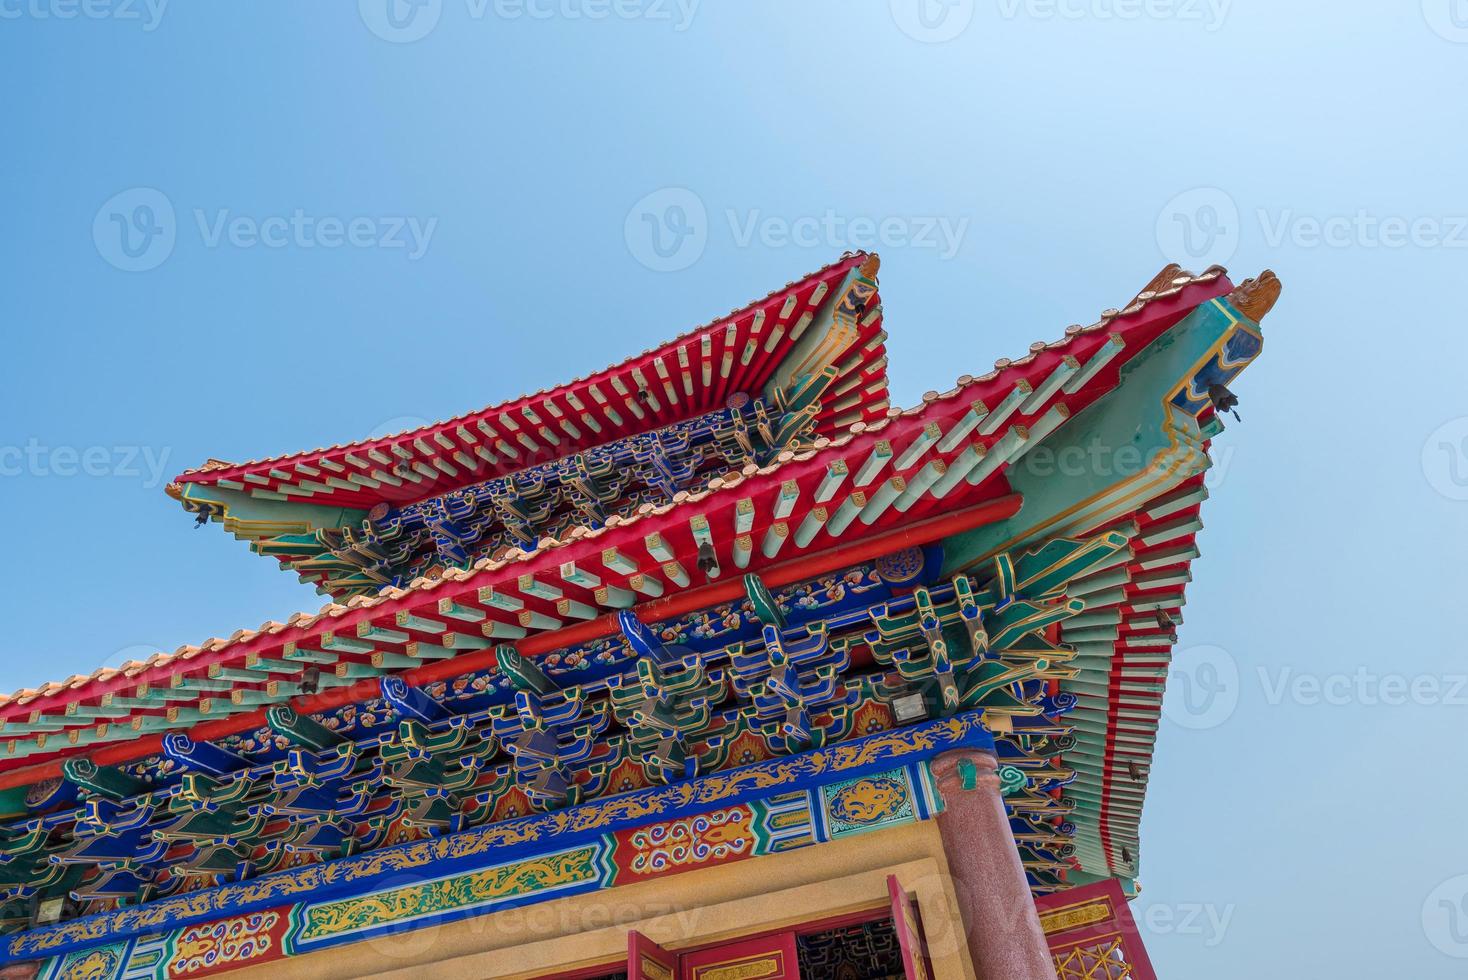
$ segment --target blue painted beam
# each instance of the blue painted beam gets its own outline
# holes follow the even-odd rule
[[[765,761],[699,778],[691,783],[649,788],[556,811],[498,822],[424,841],[415,841],[329,862],[289,869],[254,879],[84,917],[6,937],[0,947],[0,965],[84,949],[104,940],[113,944],[140,935],[283,905],[307,893],[316,901],[363,895],[415,871],[429,877],[457,874],[598,839],[611,832],[812,788],[921,761],[960,747],[994,752],[994,739],[984,730],[978,711],[879,733],[807,753]]]

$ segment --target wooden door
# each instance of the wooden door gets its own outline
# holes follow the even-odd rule
[[[681,980],[800,980],[800,975],[795,933],[787,932],[727,944],[684,954],[681,958]]]
[[[892,875],[887,878],[892,910],[892,918],[902,958],[905,975],[909,980],[928,980],[931,972],[916,905],[900,884],[896,876]]]
[[[1112,878],[1041,897],[1036,902],[1041,925],[1051,949],[1059,980],[1157,980],[1120,883]]]
[[[635,930],[628,933],[628,980],[680,980],[678,970],[678,955],[665,950],[647,937]]]

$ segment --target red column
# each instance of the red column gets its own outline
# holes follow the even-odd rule
[[[1011,831],[1001,793],[996,758],[987,752],[965,749],[948,752],[933,759],[932,770],[945,807],[937,820],[953,880],[971,956],[980,980],[1055,980],[1056,973]]]

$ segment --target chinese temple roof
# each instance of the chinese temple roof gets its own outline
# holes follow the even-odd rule
[[[888,404],[882,309],[874,288],[851,310],[840,310],[843,284],[867,272],[875,283],[876,257],[855,252],[738,310],[616,365],[566,384],[412,431],[239,464],[213,460],[176,478],[169,491],[202,521],[213,519],[323,592],[340,598],[402,583],[430,567],[467,564],[481,552],[534,544],[540,535],[565,531],[578,521],[604,519],[596,500],[585,500],[589,473],[641,467],[632,481],[669,497],[680,488],[680,467],[699,477],[709,449],[731,437],[720,431],[731,415],[752,425],[779,392],[816,362],[833,373],[821,382],[820,403],[806,427],[811,434],[835,436],[856,422],[880,420]],[[470,519],[445,532],[442,522],[467,513]],[[374,525],[386,517],[397,523],[386,532]]]
[[[308,450],[234,464],[214,459],[177,477],[176,484],[218,485],[239,482],[255,497],[278,493],[336,506],[369,506],[385,499],[364,481],[345,488],[333,482],[318,486],[302,468],[342,462],[342,473],[360,469],[345,458],[353,454],[374,459],[375,448],[407,462],[423,480],[414,490],[424,496],[476,479],[525,467],[525,453],[567,455],[581,449],[666,425],[721,407],[729,395],[761,389],[811,324],[815,311],[848,274],[872,258],[866,253],[852,253],[739,309],[614,365],[555,387],[415,429],[378,438]],[[833,406],[820,415],[823,425],[833,431],[885,408],[886,362],[880,340],[862,347],[847,370],[863,380],[861,410]],[[880,332],[881,309],[874,303],[864,333],[869,339]],[[452,462],[473,473],[462,478],[453,471]],[[488,464],[487,468],[460,457],[477,455]],[[426,463],[437,472],[419,473],[418,463]]]
[[[1062,399],[1065,407],[1043,423],[1051,429],[1114,383],[1126,350],[1139,350],[1191,308],[1232,288],[1220,268],[1194,276],[1169,266],[1125,308],[1107,310],[1093,325],[1070,327],[1059,341],[1034,343],[1023,357],[997,360],[992,371],[980,376],[963,375],[947,392],[929,391],[917,407],[886,410],[875,423],[855,422],[834,440],[821,437],[799,452],[785,451],[768,465],[713,478],[700,490],[680,493],[670,505],[645,505],[628,518],[611,517],[603,528],[574,527],[562,538],[543,539],[535,550],[510,549],[497,559],[481,558],[468,569],[455,569],[307,612],[129,664],[17,692],[0,699],[0,735],[42,735],[40,750],[68,752],[99,739],[70,733],[107,727],[114,737],[133,738],[114,720],[173,709],[178,721],[154,728],[185,727],[198,719],[177,708],[185,700],[180,692],[159,704],[101,712],[103,698],[125,698],[139,688],[192,691],[212,711],[229,713],[218,694],[257,685],[267,688],[274,676],[269,670],[226,684],[206,684],[210,668],[227,669],[342,629],[394,629],[398,612],[473,594],[489,589],[495,600],[482,602],[488,622],[502,624],[501,640],[552,631],[587,617],[587,607],[605,616],[623,595],[648,596],[626,588],[581,585],[561,578],[561,567],[575,563],[625,587],[633,577],[668,564],[695,565],[698,542],[707,536],[722,567],[755,568],[774,559],[831,546],[831,528],[807,546],[794,539],[767,559],[762,546],[737,559],[735,548],[778,523],[789,532],[811,512],[834,498],[821,487],[856,471],[847,491],[886,486],[874,478],[915,472],[920,462],[956,458],[963,443],[934,447],[932,426],[969,421],[974,403],[991,407],[979,445],[997,445],[1012,426],[1028,420],[1030,429]],[[734,525],[749,529],[738,535],[696,534],[669,517],[685,503],[695,504],[699,515],[735,510]],[[877,528],[914,519],[953,505],[930,497],[923,506],[887,511]],[[994,465],[970,500],[997,498],[1007,492],[1000,467]],[[608,563],[608,543],[632,541],[641,534],[646,556],[633,563],[620,554]],[[541,572],[563,595],[542,600],[530,580]],[[24,738],[2,743],[14,759]],[[788,508],[784,499],[792,476],[797,494]],[[394,652],[416,637],[409,636],[384,648]],[[58,719],[53,730],[39,716]],[[906,459],[913,445],[922,450]]]
[[[395,455],[430,481],[411,497],[375,499],[361,480],[332,488],[373,513],[311,534],[340,552],[343,540],[409,576],[350,590],[320,610],[0,699],[0,788],[29,787],[31,817],[0,826],[0,902],[60,888],[95,904],[176,895],[404,839],[447,832],[734,766],[737,759],[796,753],[894,726],[893,699],[917,691],[940,717],[979,712],[1013,781],[1006,793],[1017,841],[1037,892],[1137,870],[1137,829],[1169,661],[1194,557],[1210,442],[1221,430],[1228,385],[1260,351],[1259,323],[1280,290],[1271,273],[1236,287],[1218,267],[1196,275],[1169,265],[1127,304],[901,410],[885,408],[875,256],[853,255],[720,322],[602,374],[538,396],[533,416],[563,418],[547,406],[620,370],[648,382],[727,331],[801,322],[802,339],[744,343],[752,373],[732,387],[713,383],[714,364],[693,359],[645,425],[554,448],[520,469],[450,473],[481,419],[498,433],[504,406],[387,441],[427,455]],[[184,506],[217,521],[253,520],[249,492],[220,488],[219,474],[270,473],[278,489],[327,460],[368,453],[360,444],[182,477]],[[1032,450],[1096,445],[1147,450],[1127,472],[1046,470]],[[232,813],[223,824],[197,813]]]

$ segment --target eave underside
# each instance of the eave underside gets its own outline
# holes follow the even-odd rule
[[[1140,301],[1088,329],[891,417],[711,484],[703,492],[541,548],[200,646],[158,661],[14,699],[0,710],[12,759],[27,761],[0,779],[28,786],[69,758],[46,817],[8,826],[5,863],[17,872],[63,847],[68,869],[86,863],[85,839],[99,839],[100,871],[55,884],[102,903],[149,886],[138,859],[190,865],[175,893],[230,878],[231,830],[180,830],[193,819],[175,797],[222,801],[255,769],[270,771],[289,742],[316,761],[291,763],[308,785],[354,744],[340,726],[378,717],[364,731],[378,756],[376,800],[332,823],[341,803],[321,809],[302,852],[326,859],[353,834],[381,839],[401,822],[429,835],[457,829],[471,811],[493,824],[512,790],[526,806],[553,808],[616,789],[613,760],[595,755],[598,733],[625,731],[621,760],[641,758],[644,779],[676,783],[686,753],[707,754],[714,772],[729,764],[728,739],[708,742],[707,702],[697,706],[699,684],[718,683],[741,729],[777,756],[859,736],[858,717],[891,725],[890,703],[904,691],[922,690],[934,712],[945,661],[922,623],[926,590],[902,599],[902,566],[930,590],[950,648],[962,652],[957,689],[973,700],[945,710],[979,711],[1014,779],[1008,798],[1017,842],[1037,892],[1103,876],[1136,877],[1137,831],[1166,672],[1195,545],[1209,441],[1222,426],[1203,391],[1234,377],[1257,354],[1258,328],[1222,297],[1233,288],[1218,274],[1176,282],[1169,302]],[[980,521],[933,554],[892,544],[882,554],[908,556],[874,574],[893,595],[887,607],[856,606],[786,621],[757,577],[858,542],[990,506]],[[1119,482],[1049,484],[1036,477],[1034,449],[1075,444],[1146,414],[1157,444],[1142,470]],[[700,591],[744,576],[745,612],[763,623],[763,659],[748,660],[749,638],[730,648],[691,634],[692,654],[647,624],[697,623]],[[414,768],[415,751],[468,762],[465,732],[479,730],[480,744],[517,745],[496,769],[486,748],[447,816]],[[146,796],[172,849],[117,859],[109,849],[143,846],[116,829]],[[598,715],[565,672],[595,662],[588,690],[608,692]],[[879,626],[865,641],[832,643],[825,624],[865,623]],[[611,692],[630,668],[648,701],[640,707]],[[265,833],[289,812],[272,803],[252,833]],[[80,789],[104,818],[66,809]],[[508,715],[495,690],[518,692]],[[782,592],[789,610],[802,588]],[[656,732],[687,735],[672,746]]]

